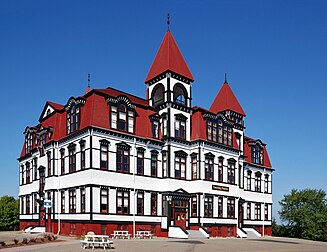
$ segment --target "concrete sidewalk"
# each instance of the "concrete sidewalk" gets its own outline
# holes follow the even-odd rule
[[[113,240],[116,249],[112,250],[116,252],[120,251],[129,252],[135,251],[150,252],[191,252],[189,251],[200,252],[214,251],[225,252],[235,251],[244,252],[274,252],[327,252],[327,243],[310,241],[298,239],[270,237],[269,238],[249,239],[226,238],[193,240],[171,239],[165,238],[118,240]],[[69,237],[59,237],[60,242],[55,242],[4,249],[0,250],[1,252],[12,251],[25,251],[52,252],[95,251],[90,249],[83,250],[80,245],[80,241],[75,238]],[[4,237],[0,231],[0,240]],[[97,251],[103,251],[103,248],[98,248]]]

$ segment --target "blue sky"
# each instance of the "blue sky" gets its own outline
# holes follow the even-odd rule
[[[27,1],[1,0],[0,5],[0,77],[2,96],[0,100],[2,111],[0,157],[0,195],[18,195],[18,158],[24,140],[23,133],[26,126],[36,125],[46,100],[65,104],[70,96],[82,96],[87,86],[87,74],[91,73],[91,88],[102,88],[110,86],[145,98],[145,87],[144,80],[167,28],[166,19],[168,11],[171,16],[171,30],[195,79],[193,87],[193,105],[209,108],[224,79],[224,73],[227,72],[230,85],[246,113],[246,135],[264,141],[267,145],[271,161],[275,169],[273,180],[274,216],[278,209],[278,201],[293,188],[315,188],[327,191],[326,145],[327,141],[326,131],[327,57],[327,2],[322,0],[272,1],[253,0],[187,1],[174,0],[156,1],[81,1],[43,0]]]

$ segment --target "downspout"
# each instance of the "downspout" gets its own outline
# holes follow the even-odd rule
[[[134,161],[133,178],[133,189],[134,199],[134,203],[133,220],[133,238],[135,238],[136,229],[135,214],[136,209],[137,205],[136,204],[136,197],[135,180],[135,174],[137,167],[137,163],[136,146],[136,138],[134,138]]]
[[[58,218],[58,230],[57,235],[59,235],[61,230],[60,219],[60,212],[61,212],[59,208],[59,194],[60,182],[61,168],[59,173],[59,164],[58,166],[59,160],[59,154],[58,157],[56,161],[57,163],[57,168],[58,180],[57,197],[57,202],[56,206],[57,204]],[[57,145],[56,147],[58,153],[58,151],[59,145],[57,141]]]

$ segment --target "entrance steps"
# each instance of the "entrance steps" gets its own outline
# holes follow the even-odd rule
[[[199,230],[187,230],[188,234],[188,239],[206,239],[209,238],[205,235]]]
[[[237,229],[237,236],[240,238],[247,238],[248,237],[246,231],[242,229],[238,228]]]
[[[23,231],[26,233],[45,233],[46,229],[45,227],[32,226],[27,228]]]
[[[260,238],[261,236],[261,235],[258,231],[253,228],[243,228],[243,229],[246,233],[247,234],[247,238]]]

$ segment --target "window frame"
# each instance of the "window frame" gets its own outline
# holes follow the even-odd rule
[[[151,214],[152,216],[156,216],[157,214],[157,206],[158,194],[153,192],[151,194],[151,207],[150,205],[151,209]]]
[[[130,196],[129,191],[119,190],[117,190],[116,195],[116,210],[117,214],[126,215],[130,214],[129,213],[129,204]],[[119,200],[121,200],[121,207],[119,204]],[[127,206],[125,206],[125,202],[127,202]],[[121,208],[120,210],[118,209]]]
[[[227,218],[235,218],[235,199],[233,198],[227,198]]]
[[[122,173],[130,173],[130,150],[125,148],[121,148],[118,146],[117,145],[116,162],[116,171]]]
[[[144,215],[144,192],[142,191],[143,192],[138,191],[136,197],[137,195],[137,215]]]
[[[213,217],[213,196],[211,195],[205,195],[204,200],[204,217]]]
[[[230,160],[228,161],[227,172],[227,183],[232,184],[236,184],[235,169],[236,171],[236,161],[234,160]]]
[[[206,156],[205,159],[205,180],[208,180],[213,181],[214,179],[214,157],[208,156]]]
[[[176,155],[175,153],[175,178],[180,179],[186,179],[186,157],[184,156]]]
[[[144,150],[142,149],[137,149],[137,169],[136,174],[139,175],[144,175]]]
[[[151,177],[158,177],[158,152],[154,151],[151,151],[150,167],[151,173]]]
[[[86,211],[86,189],[84,188],[80,188],[80,201],[81,213],[85,213]]]
[[[69,191],[69,213],[76,213],[76,189],[72,189],[70,190]]]
[[[223,196],[218,196],[218,218],[223,218]]]
[[[100,213],[109,213],[109,190],[106,188],[100,188]]]

